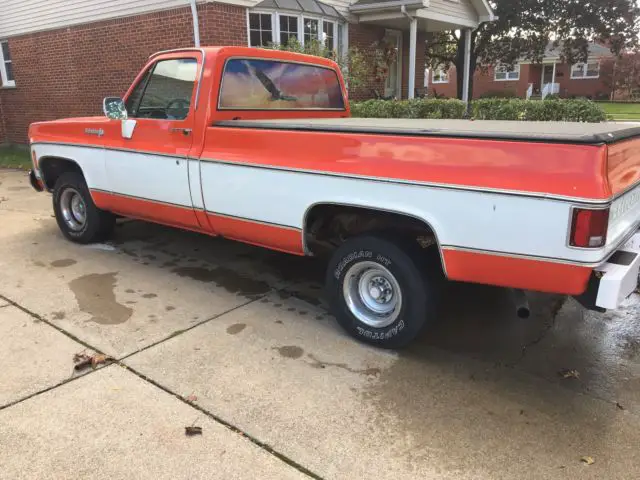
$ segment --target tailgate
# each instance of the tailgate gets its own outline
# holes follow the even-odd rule
[[[608,146],[607,176],[612,194],[616,198],[611,206],[608,234],[608,243],[613,244],[618,242],[624,237],[640,227],[640,137],[613,144]]]

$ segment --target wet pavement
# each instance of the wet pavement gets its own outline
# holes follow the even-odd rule
[[[71,476],[81,459],[91,458],[91,467],[80,471],[81,478],[354,478],[582,478],[639,479],[640,467],[635,460],[640,434],[640,297],[631,297],[624,309],[604,314],[585,312],[573,299],[530,293],[532,316],[528,320],[517,319],[506,290],[474,285],[451,284],[444,295],[439,319],[408,349],[398,352],[381,351],[357,343],[341,331],[322,300],[323,265],[319,261],[293,257],[237,243],[134,221],[121,221],[111,242],[81,247],[63,240],[52,217],[50,196],[31,192],[22,173],[0,171],[0,362],[5,373],[0,374],[0,478],[39,478],[52,467],[56,478]],[[73,372],[72,354],[87,350],[115,356],[117,363],[81,376]],[[203,423],[203,436],[184,437],[185,421]],[[122,412],[121,422],[107,422],[109,412]],[[123,454],[124,445],[134,445],[138,436],[142,443]],[[591,456],[596,462],[588,467],[580,457]]]

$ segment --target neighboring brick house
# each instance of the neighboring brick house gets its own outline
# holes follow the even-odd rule
[[[588,62],[572,65],[563,62],[560,58],[560,47],[549,46],[546,50],[542,63],[533,63],[529,61],[523,61],[516,65],[513,69],[490,67],[485,71],[478,69],[474,74],[473,98],[494,95],[511,95],[523,98],[541,98],[553,93],[565,98],[584,97],[595,99],[608,99],[612,90],[612,67],[613,55],[608,48],[597,44],[590,44]],[[425,79],[428,83],[428,91],[431,96],[435,93],[449,97],[457,97],[456,67],[451,67],[447,73],[442,69],[436,69],[425,74]]]
[[[109,95],[123,95],[150,54],[157,51],[195,45],[191,2],[187,0],[25,0],[0,6],[0,142],[25,142],[30,122],[71,116],[100,114],[102,97]],[[322,0],[218,0],[197,0],[197,11],[201,45],[263,45],[282,42],[293,36],[302,42],[311,38],[322,40],[340,53],[354,46],[371,55],[372,44],[386,37],[401,53],[393,64],[386,82],[376,80],[372,75],[361,89],[349,92],[352,98],[362,98],[373,95],[374,90],[404,98],[413,96],[416,87],[421,87],[424,81],[423,61],[426,32],[456,28],[469,31],[485,21],[491,21],[493,16],[487,0]]]

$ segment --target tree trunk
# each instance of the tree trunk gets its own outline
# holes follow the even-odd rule
[[[457,85],[457,94],[459,100],[463,98],[465,55],[465,39],[464,32],[462,32],[460,37],[457,42],[457,51],[455,65],[456,65]],[[469,97],[470,101],[473,97],[474,72],[477,66],[477,55],[474,48],[475,40],[475,36],[473,33],[472,36],[470,62]]]

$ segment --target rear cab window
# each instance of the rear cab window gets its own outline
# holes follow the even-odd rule
[[[266,59],[231,58],[226,61],[223,74],[218,104],[218,110],[300,110],[345,111],[345,102],[340,82],[336,71],[330,68],[309,64]]]

